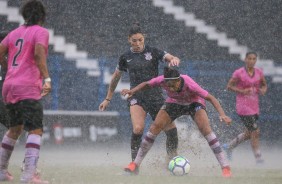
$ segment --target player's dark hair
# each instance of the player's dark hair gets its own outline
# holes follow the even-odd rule
[[[29,0],[25,2],[21,8],[21,13],[25,21],[25,25],[28,26],[36,25],[40,22],[44,23],[46,16],[46,11],[44,6],[42,2],[38,0]]]
[[[247,52],[245,57],[247,57],[251,54],[254,54],[257,58],[257,53],[252,51],[251,52]]]
[[[167,80],[174,79],[178,79],[180,76],[180,74],[178,70],[174,68],[170,67],[166,67],[168,66],[164,67],[164,73],[163,71],[164,75],[164,78]]]
[[[138,34],[139,33],[144,34],[140,26],[140,23],[138,22],[134,22],[132,26],[129,31],[129,37],[133,35],[134,34]]]
[[[1,32],[0,33],[0,43],[8,34],[8,32],[3,31]]]

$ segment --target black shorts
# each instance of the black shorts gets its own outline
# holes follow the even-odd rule
[[[13,127],[19,125],[24,125],[24,130],[29,131],[31,131],[37,129],[43,129],[43,107],[40,100],[33,100],[27,99],[29,100],[23,100],[18,102],[14,104],[7,104],[6,107],[10,117],[10,127]]]
[[[257,121],[259,118],[260,117],[256,114],[254,115],[248,115],[244,116],[240,115],[239,116],[247,129],[250,131],[254,131],[258,129],[258,126]]]
[[[142,107],[146,113],[149,113],[153,121],[154,121],[158,113],[158,112],[164,103],[164,96],[163,98],[162,94],[149,94],[151,95],[145,94],[140,94],[136,93],[138,94],[133,95],[128,101],[129,106],[138,105]]]
[[[161,108],[161,109],[166,111],[170,117],[172,121],[173,121],[179,117],[183,115],[189,115],[194,119],[195,114],[198,110],[202,109],[206,110],[205,106],[200,103],[199,103],[196,102],[189,105],[181,105],[173,103],[165,103]]]
[[[0,123],[4,125],[5,127],[9,128],[10,126],[10,121],[8,113],[6,107],[1,98],[0,99]]]

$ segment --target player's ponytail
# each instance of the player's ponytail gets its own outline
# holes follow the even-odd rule
[[[25,25],[28,26],[35,25],[39,23],[40,22],[44,23],[46,15],[46,11],[44,6],[41,1],[35,0],[29,0],[23,5],[21,9],[21,13],[25,21]]]

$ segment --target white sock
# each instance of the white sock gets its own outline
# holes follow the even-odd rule
[[[31,180],[36,171],[37,164],[39,156],[40,147],[41,143],[41,136],[34,134],[30,134],[27,139],[26,144],[26,149],[24,165],[24,170],[21,177],[22,180]]]
[[[4,171],[7,170],[9,161],[15,145],[16,144],[16,140],[13,139],[8,137],[7,135],[4,135],[2,142],[2,144],[0,150],[0,171]]]
[[[144,158],[148,152],[151,148],[155,140],[155,139],[157,136],[152,134],[149,130],[146,135],[142,141],[142,142],[138,151],[138,153],[134,161],[139,167],[141,163]]]
[[[229,164],[223,152],[219,142],[216,136],[212,131],[211,133],[206,136],[205,137],[208,142],[209,145],[216,157],[222,169],[223,168],[229,166]]]

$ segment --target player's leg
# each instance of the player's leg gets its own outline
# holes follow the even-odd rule
[[[219,163],[222,169],[222,173],[224,177],[230,177],[231,175],[230,167],[228,162],[222,150],[220,143],[217,138],[217,137],[211,128],[207,114],[205,110],[200,108],[201,109],[197,109],[193,118],[197,125],[202,135],[204,136],[213,152]]]
[[[40,101],[34,100],[24,100],[22,101],[21,102],[21,110],[22,108],[24,123],[25,121],[24,128],[27,132],[28,130],[28,135],[25,148],[26,148],[24,160],[24,169],[21,176],[21,181],[22,183],[26,183],[30,182],[44,184],[49,183],[46,181],[42,181],[36,171],[40,151],[41,143],[41,137],[43,133],[43,123],[42,125],[43,117],[43,109],[42,105]]]
[[[9,114],[9,118],[10,122],[8,123],[10,127],[3,137],[1,146],[0,151],[0,181],[9,181],[13,180],[13,178],[10,173],[9,175],[8,168],[8,164],[11,156],[14,149],[14,147],[18,138],[21,134],[23,129],[22,122],[19,121],[19,124],[17,120],[19,116],[18,117],[19,114],[17,110],[17,104],[14,105],[7,105],[7,113]]]
[[[232,160],[232,153],[233,149],[237,147],[238,145],[247,140],[250,139],[250,134],[248,130],[247,129],[242,133],[238,134],[233,140],[230,141],[232,142],[227,143],[222,146],[225,151],[227,155],[227,158],[230,160]]]
[[[237,147],[238,145],[247,140],[250,139],[250,135],[248,130],[243,131],[245,132],[239,134],[232,140],[231,141],[228,145],[228,149],[233,149]]]
[[[13,178],[10,173],[9,175],[8,168],[8,164],[16,143],[16,142],[22,131],[22,127],[21,125],[17,125],[19,126],[11,127],[4,136],[2,140],[2,142],[0,150],[0,181],[9,181],[13,180]]]
[[[130,112],[133,129],[133,131],[131,137],[131,154],[132,160],[133,162],[136,156],[142,140],[143,130],[144,132],[145,123],[146,113],[142,107],[138,105],[134,105],[130,106]]]
[[[250,135],[251,139],[251,144],[254,155],[257,163],[263,163],[264,161],[262,157],[261,150],[260,152],[259,137],[260,132],[259,128],[255,130],[250,132],[251,136]]]
[[[167,125],[164,130],[167,137],[166,144],[166,149],[168,158],[167,159],[168,161],[172,159],[173,157],[177,156],[178,142],[178,134],[176,126],[174,122],[172,122]]]
[[[2,100],[4,100],[1,97],[1,93],[0,95],[0,123],[6,127],[8,129],[10,126],[11,128],[10,124],[10,120],[7,109],[5,105]],[[0,133],[2,134],[0,135],[4,135],[5,133],[7,130],[3,129],[5,132],[2,132],[2,129]]]
[[[172,121],[166,111],[162,110],[160,110],[153,124],[152,123],[149,130],[142,141],[141,145],[136,158],[134,162],[138,165],[140,165],[145,156],[152,146],[157,136],[164,128],[166,126]]]
[[[155,121],[151,125],[149,130],[142,141],[140,148],[138,151],[138,153],[133,163],[132,161],[124,170],[128,172],[137,174],[138,172],[138,168],[141,164],[146,155],[151,148],[157,136],[164,128],[167,124],[171,122],[171,120],[169,116],[166,111],[162,110],[160,110]]]
[[[178,140],[178,135],[176,126],[174,122],[170,123],[164,128],[164,130],[167,138],[166,141],[166,146],[167,156],[166,161],[170,161],[173,157],[177,156]],[[158,97],[160,99],[158,99],[152,103],[150,104],[148,103],[146,107],[148,107],[147,109],[153,120],[154,121],[160,109],[161,109],[163,105],[162,101],[164,100],[162,98]]]

